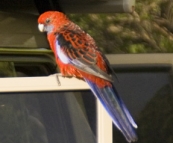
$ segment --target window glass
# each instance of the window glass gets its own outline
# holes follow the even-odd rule
[[[25,142],[30,143],[68,143],[66,142],[75,143],[96,143],[95,136],[96,113],[95,108],[95,101],[90,91],[83,91],[81,92],[63,92],[25,93],[0,93],[0,138],[0,142],[7,143],[21,143]],[[83,97],[87,99],[88,100],[83,100]]]
[[[13,62],[0,62],[0,77],[15,77],[16,75],[14,64]]]
[[[58,72],[57,67],[56,63],[55,65],[54,59],[49,57],[45,55],[44,54],[41,58],[40,55],[35,55],[31,57],[30,55],[24,55],[26,56],[20,55],[12,55],[11,54],[4,56],[4,55],[0,58],[2,58],[2,62],[0,59],[0,77],[27,77],[44,76],[48,76],[50,75]]]
[[[24,12],[15,12],[17,10],[14,10],[14,12],[9,12],[6,9],[6,12],[4,12],[0,11],[0,37],[1,41],[0,46],[3,50],[4,46],[7,50],[8,48],[23,49],[34,49],[39,47],[40,48],[45,48],[49,47],[48,43],[44,34],[40,32],[39,31],[37,25],[37,16],[33,14],[29,14]],[[6,5],[10,5],[10,2],[9,4]]]
[[[135,119],[137,123],[138,127],[137,131],[138,139],[137,143],[156,142],[165,142],[169,143],[173,142],[172,133],[173,128],[172,123],[173,118],[172,115],[173,110],[172,85],[170,73],[169,71],[148,71],[140,70],[142,71],[121,72],[117,73],[118,82],[116,86],[118,90],[120,95],[123,99],[129,110]],[[114,127],[113,130],[113,143],[126,143],[125,139],[119,131]]]
[[[0,75],[1,79],[3,77],[26,77],[43,76],[48,76],[52,74],[57,73],[57,67],[54,65],[43,63],[30,63],[28,60],[28,63],[24,63],[20,62],[22,63],[8,62],[0,62]]]

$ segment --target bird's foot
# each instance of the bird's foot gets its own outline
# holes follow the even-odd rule
[[[62,76],[63,77],[61,73],[54,73],[56,74],[52,74],[48,76],[55,76],[57,80],[58,84],[58,86],[61,86],[60,79],[59,81],[59,76]]]

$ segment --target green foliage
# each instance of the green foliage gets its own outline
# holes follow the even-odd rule
[[[145,48],[143,44],[133,44],[129,46],[129,53],[141,53],[145,52]]]
[[[169,52],[173,52],[173,0],[158,0],[154,1],[148,0],[140,0],[136,2],[136,9],[133,13],[123,14],[113,14],[115,13],[107,14],[69,14],[70,19],[77,24],[94,38],[98,46],[103,52],[108,53],[152,53]]]

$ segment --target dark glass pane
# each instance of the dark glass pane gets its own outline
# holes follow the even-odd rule
[[[23,142],[30,143],[96,143],[95,136],[95,126],[96,122],[95,104],[94,97],[90,91],[85,91],[81,92],[55,92],[33,93],[0,93],[0,142],[5,143],[25,143]],[[83,97],[86,99],[88,97],[87,101],[84,100]]]
[[[117,78],[118,76],[119,83],[117,83],[117,88],[120,94],[134,118],[138,125],[137,133],[139,138],[138,143],[155,143],[153,142],[161,143],[165,142],[166,143],[173,143],[173,138],[172,134],[173,128],[172,124],[173,118],[172,114],[173,112],[173,104],[171,76],[169,71],[157,71],[153,72],[149,71],[141,72],[125,72],[117,73]],[[126,143],[124,138],[118,130],[114,126],[113,131],[114,139],[113,143]]]

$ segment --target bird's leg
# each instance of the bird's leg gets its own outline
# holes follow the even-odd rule
[[[61,73],[54,73],[56,74],[52,74],[48,76],[56,76],[57,82],[58,82],[58,86],[61,86],[60,79],[59,81],[59,76],[62,76],[63,77]]]
[[[58,76],[60,75],[56,75],[57,83],[58,81],[58,86],[61,86],[61,84]]]

